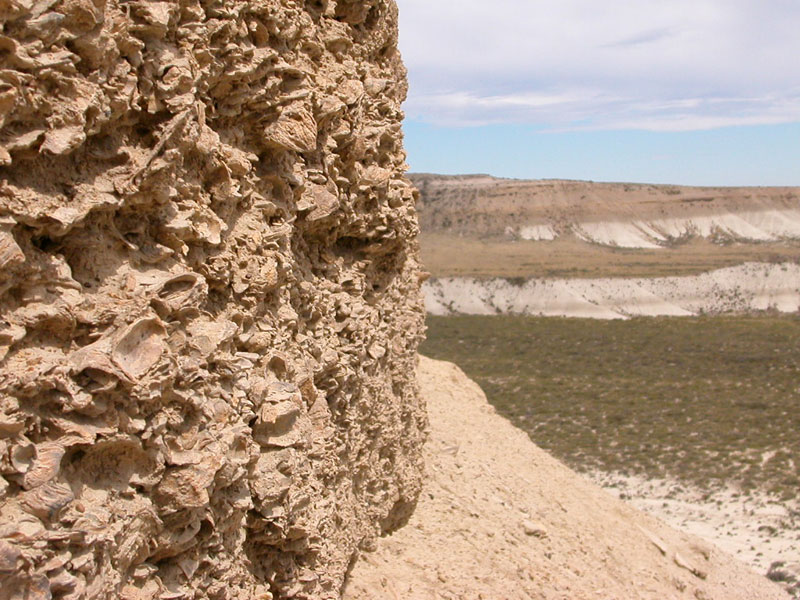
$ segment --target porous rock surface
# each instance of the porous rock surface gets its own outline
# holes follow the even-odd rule
[[[334,598],[356,551],[406,519],[420,490],[421,446],[427,422],[414,383],[414,360],[423,322],[418,275],[414,197],[404,175],[399,106],[406,92],[405,73],[396,50],[396,8],[392,0],[232,0],[228,1],[0,0],[0,474],[0,599]]]

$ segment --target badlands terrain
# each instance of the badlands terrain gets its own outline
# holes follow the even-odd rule
[[[418,174],[411,177],[419,189],[422,259],[432,276],[425,289],[427,311],[434,314],[462,313],[487,314],[510,312],[529,314],[621,318],[638,315],[683,315],[750,310],[796,311],[800,305],[800,188],[705,188],[548,180],[534,181],[499,179],[486,176],[445,176]]]
[[[773,242],[800,237],[800,188],[777,187],[750,188],[694,187],[621,183],[600,183],[579,181],[502,179],[483,175],[448,176],[425,174],[409,174],[421,194],[420,224],[424,234],[443,233],[476,238],[551,241],[571,234],[584,241],[624,248],[660,248],[692,236],[717,240]]]
[[[706,538],[773,579],[798,592],[800,524],[796,407],[800,398],[797,335],[800,296],[800,188],[702,188],[589,182],[505,180],[484,176],[443,176],[419,174],[411,176],[420,191],[421,253],[430,277],[423,286],[428,314],[428,338],[421,349],[433,357],[457,362],[486,392],[490,402],[537,443],[618,496],[680,528]]]

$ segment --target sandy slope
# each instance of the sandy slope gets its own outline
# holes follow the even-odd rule
[[[421,358],[418,374],[423,394],[429,405],[432,433],[425,452],[429,476],[418,507],[407,526],[379,542],[376,551],[363,554],[353,569],[344,598],[351,600],[380,598],[399,599],[615,599],[666,599],[679,598],[734,600],[787,599],[782,590],[709,544],[673,530],[654,518],[640,513],[576,474],[532,444],[526,435],[495,414],[479,388],[454,365]]]

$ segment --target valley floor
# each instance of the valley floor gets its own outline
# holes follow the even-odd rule
[[[495,409],[529,434],[535,443],[620,497],[680,528],[711,540],[765,574],[773,563],[783,562],[791,575],[800,579],[800,501],[797,472],[800,456],[798,399],[800,374],[797,343],[800,321],[795,315],[759,315],[639,318],[626,321],[501,315],[428,317],[428,336],[422,350],[435,358],[455,361],[481,385]]]
[[[702,238],[689,238],[669,247],[634,249],[591,243],[571,235],[550,241],[512,240],[504,238],[486,238],[437,232],[423,232],[420,237],[421,255],[426,269],[436,277],[464,277],[487,279],[499,277],[520,279],[535,278],[647,278],[697,275],[717,269],[736,266],[746,262],[775,263],[800,261],[800,243],[793,241],[750,243],[734,242],[721,244]]]

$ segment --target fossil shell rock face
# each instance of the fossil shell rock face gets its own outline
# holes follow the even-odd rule
[[[0,598],[143,599],[337,598],[351,560],[378,535],[403,523],[419,494],[426,418],[412,377],[423,323],[416,236],[415,192],[404,177],[400,105],[406,94],[405,72],[396,49],[397,11],[393,0],[348,1],[233,0],[229,2],[82,0],[0,0],[0,429]]]

